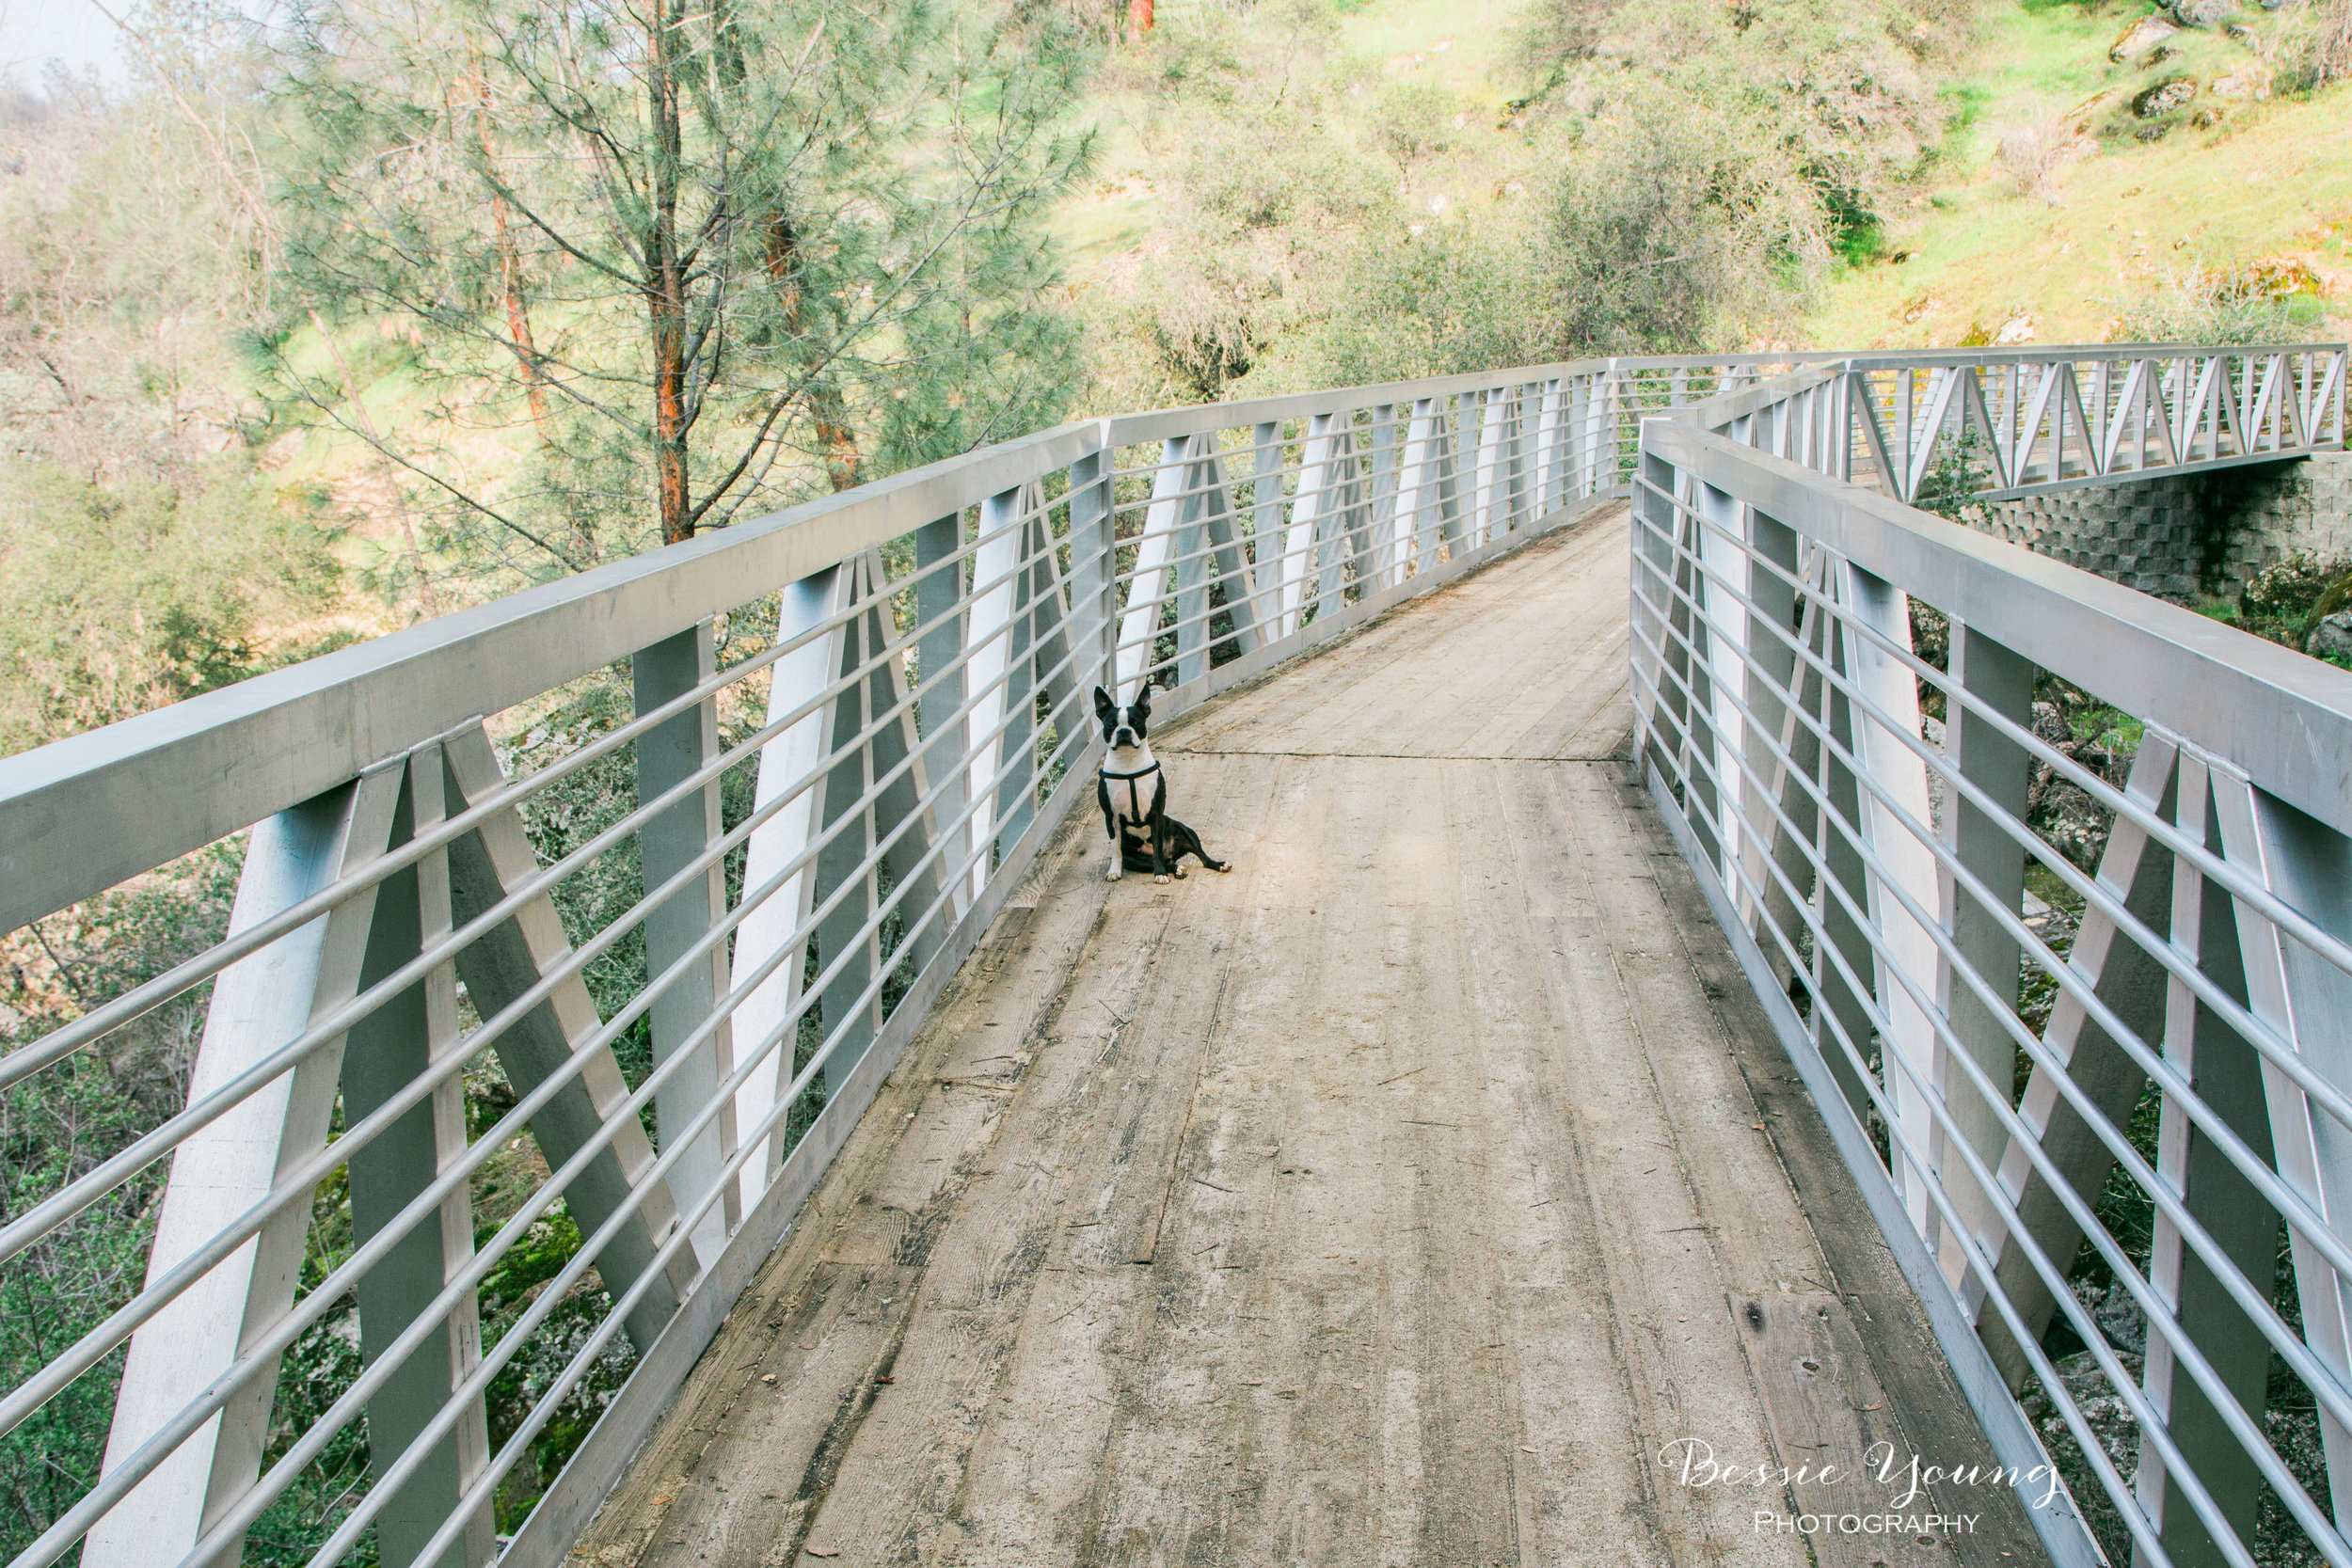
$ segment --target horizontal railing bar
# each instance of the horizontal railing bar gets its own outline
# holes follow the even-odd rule
[[[2032,1063],[2050,1071],[2061,1093],[2155,1204],[2188,1237],[2203,1260],[2273,1344],[2345,1425],[2352,1426],[2352,1393],[2308,1349],[2226,1255],[2118,1129],[2074,1082],[2067,1065],[2055,1058],[1966,958],[1940,920],[1921,921],[1940,953]],[[2111,1034],[2159,1088],[2175,1097],[2200,1131],[2212,1138],[2297,1230],[2307,1235],[2333,1267],[2352,1278],[2352,1255],[2311,1199],[2272,1174],[2159,1052],[2125,1028],[2095,996],[2094,985],[1996,898],[1937,834],[1919,842],[1980,908],[1994,914],[2005,932],[2034,957],[2066,993],[2084,1004],[2091,1021]],[[1894,878],[1861,832],[1768,730],[1758,728],[1756,736],[1828,820],[1836,823],[1841,835],[1871,872],[1887,883],[1915,920],[1921,909],[1894,885]],[[1863,932],[1876,929],[1867,911],[1828,869],[1825,859],[1776,801],[1770,801],[1772,813],[1815,871]],[[1867,775],[1850,751],[1838,744],[1801,704],[1742,649],[1744,657],[1771,692],[1802,718],[1829,752],[1861,782]],[[2012,1132],[2045,1180],[2059,1180],[2038,1140],[2020,1119]],[[1921,1003],[1940,1037],[1957,1050],[1945,1011]],[[1867,790],[1881,806],[1911,822],[1873,777]],[[1741,697],[1726,689],[1718,694],[1736,705],[1745,725],[1756,725],[1756,715]],[[1728,808],[1737,814],[1745,832],[1756,831],[1743,809],[1736,804]],[[1676,684],[1695,705],[1687,678],[1675,672]],[[1693,766],[1709,767],[1709,777],[1722,784],[1712,766],[1696,760],[1693,745]],[[1987,798],[1977,802],[1991,816],[1998,810]],[[1971,1058],[1965,1069],[1976,1076],[1983,1069]],[[1655,652],[1659,645],[1638,631],[1645,646]],[[1791,898],[1803,905],[1793,884],[1787,884]],[[1676,640],[1695,657],[1687,637]],[[1776,863],[1775,876],[1788,882]],[[1989,1093],[1989,1078],[1979,1087]],[[1872,1012],[1874,1022],[1888,1022]]]
[[[1928,1106],[1945,1132],[1947,1148],[1957,1147],[1981,1186],[1990,1179],[1994,1184],[1984,1188],[1987,1198],[2002,1215],[2011,1240],[2020,1241],[2040,1267],[2048,1259],[2028,1227],[2020,1224],[2012,1203],[1993,1175],[1974,1156],[1973,1147],[1950,1117],[1947,1101],[1919,1077],[1917,1069],[1900,1051],[1882,1050],[1882,1060],[1898,1064],[1922,1103]],[[1932,1004],[1932,998],[1915,977],[1892,959],[1883,959],[1883,970],[1895,975],[1939,1037],[1946,1049],[1947,1059],[1957,1060],[2001,1119],[2006,1131],[2028,1148],[2047,1180],[2054,1174],[2039,1155],[2039,1147],[2022,1118],[2007,1105],[2005,1098],[1995,1103],[1992,1099],[1992,1081],[1951,1030],[1947,1020]],[[2083,1232],[2109,1261],[2119,1277],[2145,1284],[2089,1207],[2063,1179],[2049,1181]],[[1892,1037],[1893,1021],[1875,1000],[1874,989],[1856,975],[1835,942],[1828,941],[1826,932],[1809,921],[1807,929],[1815,934],[1817,950],[1835,962],[1863,1009],[1883,1038]],[[1921,909],[1907,895],[1868,848],[1867,842],[1850,829],[1844,835],[1850,847],[1861,855],[1880,882],[1903,904],[1907,911],[1930,932],[1941,934],[1939,922],[1922,918]],[[2163,1311],[2149,1309],[2138,1290],[2134,1290],[2135,1298],[2153,1326],[2159,1326],[2164,1338],[2197,1377],[2196,1368],[2206,1365],[2185,1331]],[[1836,1028],[1851,1060],[1856,1063],[1866,1085],[1871,1081],[1866,1060],[1858,1054],[1841,1024],[1835,1019],[1834,1010],[1817,1006],[1817,1011]],[[1700,760],[1696,754],[1700,748],[1692,747],[1690,764],[1704,769],[1721,799],[1737,796],[1738,790],[1726,788],[1721,773],[1710,764]],[[2237,1402],[2206,1366],[2208,1384],[2202,1376],[2198,1379],[2209,1397],[2235,1410]],[[1850,894],[1839,884],[1836,895],[1865,932],[1874,929],[1857,911]],[[1702,804],[1693,801],[1684,809],[1695,812],[1720,836],[1723,823]],[[2053,1297],[2072,1300],[2072,1294],[2054,1269],[2043,1270],[2047,1281],[2054,1282]],[[2276,1453],[2249,1422],[2239,1434],[2242,1447],[2249,1434],[2276,1463]],[[2299,1492],[2299,1486],[2280,1462],[2275,1476],[2265,1465],[2265,1477],[2276,1486],[2281,1478]],[[2155,1182],[2153,1167],[2146,1167],[2134,1152],[2127,1169],[2135,1165],[2147,1170],[2152,1197],[2163,1183]],[[1727,809],[1739,819],[1746,831],[1754,832],[1754,826],[1734,800]],[[1881,1110],[1891,1137],[1896,1136],[1898,1125],[1892,1109]],[[1915,1154],[1912,1163],[1922,1172],[1935,1171],[1937,1167],[1924,1157]],[[1973,975],[1976,972],[1954,953],[1946,954],[1954,966]],[[1743,869],[1739,875],[1743,888],[1758,895],[1763,890],[1751,886],[1752,879]],[[1808,863],[1816,866],[1829,884],[1836,884],[1838,879],[1828,875],[1819,860],[1808,857]],[[2094,1129],[2113,1127],[2102,1117],[2085,1118]],[[1947,1190],[1940,1175],[1928,1185],[1931,1192],[1941,1193]],[[1676,673],[1675,680],[1692,702],[1688,683]],[[2243,1301],[2261,1301],[2249,1287],[2239,1299]],[[1994,1277],[1991,1270],[1980,1270],[1979,1277],[1990,1281]],[[2249,1448],[2249,1454],[2261,1467],[2263,1458]],[[2002,1295],[1996,1287],[1987,1291],[1990,1298]],[[2312,1386],[2315,1394],[2323,1386],[2332,1386],[2332,1378],[2326,1384]],[[1958,1227],[1973,1243],[1975,1239],[1964,1226]],[[2294,1507],[2283,1488],[2281,1497]],[[1907,1138],[1900,1139],[1907,1149],[1911,1147]],[[1776,940],[1783,940],[1775,924]],[[2342,1560],[2341,1551],[2332,1560]]]
[[[11,929],[170,861],[355,778],[372,765],[427,741],[477,713],[500,711],[917,528],[1097,451],[1098,422],[1069,425],[944,461],[465,610],[0,761],[0,930]],[[76,830],[91,820],[108,824],[103,835]]]
[[[1694,477],[1816,538],[1843,556],[2044,667],[2097,687],[2105,701],[2180,733],[2200,735],[2200,744],[2250,773],[2265,791],[2328,822],[2352,820],[2352,775],[2342,759],[2352,752],[2352,674],[2204,617],[1853,486],[1838,484],[1788,462],[1672,421],[1652,421],[1650,440],[1662,457]],[[2204,705],[2193,716],[2174,711],[2185,692],[2198,692]]]
[[[2352,1131],[2352,1095],[2319,1076],[2289,1041],[2187,960],[2097,881],[1994,804],[1981,787],[1860,691],[1848,675],[1833,673],[1819,657],[1774,626],[1774,633],[1805,665],[1827,679],[1979,809],[2013,841],[2152,954],[2177,979],[2291,1077],[2342,1125]],[[1997,732],[2191,864],[2194,869],[2268,919],[2340,973],[2352,974],[2352,948],[2246,873],[2041,738],[1867,624],[1854,620],[1808,582],[1751,550],[1746,559],[1762,564],[1845,627],[1861,635]],[[1732,596],[1761,625],[1773,626],[1773,619],[1728,583],[1709,577],[1710,585]],[[1677,500],[1675,507],[1710,529],[1716,526]],[[1685,562],[1693,560],[1687,549],[1677,543],[1669,546]],[[1637,519],[1652,539],[1660,537],[1653,524]]]
[[[733,767],[739,765],[782,733],[868,677],[916,639],[913,633],[881,649],[850,674],[839,677],[781,719],[774,720],[557,862],[543,868],[463,927],[453,931],[276,1051],[166,1121],[0,1230],[0,1261],[6,1260],[201,1128],[225,1114],[320,1046],[343,1034],[537,896],[549,892],[566,877]],[[390,872],[373,861],[344,884],[340,882],[304,904],[328,898],[329,911]],[[944,669],[925,678],[910,694],[910,702],[968,663],[976,648],[966,648]],[[789,644],[795,648],[876,607],[866,600]],[[818,781],[814,774],[757,815],[754,826],[770,818]],[[449,825],[486,819],[485,810],[480,817],[463,812],[446,820],[428,847],[446,846],[466,830],[449,832]],[[1009,666],[980,690],[969,693],[955,717],[961,720],[980,695],[995,690],[1012,679],[1017,668]],[[853,744],[862,745],[904,710],[895,709],[863,727]],[[1034,555],[998,580],[1009,583],[1036,562]],[[713,851],[706,850],[689,871],[715,863]],[[923,752],[919,747],[889,775],[892,781]],[[819,836],[828,842],[837,828]],[[761,658],[782,656],[772,649]],[[1015,713],[996,734],[1017,720]]]
[[[2332,1266],[2352,1279],[2352,1248],[2329,1227],[2326,1216],[2303,1195],[2296,1192],[2265,1164],[2161,1053],[2122,1022],[2070,960],[2060,960],[2040,938],[2028,935],[2028,945],[2052,979],[2083,1006],[2089,1019],[2112,1037],[2128,1056],[2187,1112],[2198,1130],[2221,1148],[2232,1164],[2276,1208],[2304,1229]],[[1920,832],[1921,827],[1849,752],[1808,717],[1807,725],[1867,791],[1883,809],[1898,818],[1913,839],[1930,851],[1939,864],[1980,891],[1981,885],[1935,833]],[[1915,918],[1918,911],[1868,845],[1859,827],[1828,804],[1808,780],[1806,787],[1831,820],[1836,821],[1861,858]],[[2014,1036],[2036,1064],[2042,1064],[2042,1042],[2027,1034]],[[1941,951],[1947,942],[1939,919],[1922,920]],[[2162,963],[2170,943],[2141,944],[2143,951]],[[1760,736],[1796,778],[1792,761],[1771,738]],[[2073,1084],[2064,1065],[2053,1061],[2049,1064],[2062,1084]],[[1866,910],[1853,913],[1860,929],[1875,928]],[[1634,635],[1655,652],[1658,645],[1637,628]],[[2271,1063],[2280,1067],[2297,1059],[2291,1053]],[[1676,683],[1687,692],[1689,683],[1677,674]],[[2262,1044],[2250,1030],[2246,1032],[2249,1043]],[[1727,691],[1722,694],[1737,705],[1741,700]],[[1851,688],[1846,688],[1849,703],[1857,701]],[[1965,960],[1952,955],[1956,968]],[[1653,600],[1643,602],[1656,612]],[[1804,712],[1792,701],[1792,711]],[[1840,900],[1851,905],[1841,890]]]
[[[1990,1173],[1951,1117],[1947,1101],[1921,1089],[1915,1069],[1897,1052],[1886,1052],[1882,1058],[1897,1061],[1937,1122],[1947,1148],[1956,1149],[1992,1202],[2011,1223],[2011,1232],[2024,1242],[2026,1254],[2058,1304],[2062,1304],[2133,1417],[2144,1435],[2154,1442],[2176,1479],[2184,1482],[2204,1523],[2233,1559],[2252,1568],[2252,1560],[2220,1520],[2201,1480],[2194,1476],[2170,1435],[2106,1343],[2105,1336],[2066,1284],[2065,1278],[2026,1227],[2013,1224],[2017,1216],[1997,1183],[1984,1187]],[[2250,1422],[2193,1343],[2166,1312],[2147,1310],[2137,1291],[2134,1298],[2152,1325],[2161,1324],[2169,1344],[2211,1401],[2227,1412],[2238,1413],[2232,1429],[2267,1480],[2326,1554],[2329,1538],[2335,1538],[2337,1551],[2328,1554],[2331,1563],[2352,1561],[2340,1536],[2323,1521],[2315,1531],[2309,1525],[2319,1516],[2303,1489]],[[1817,1008],[1817,1015],[1828,1022],[1850,1062],[1861,1064],[1860,1082],[1879,1114],[1892,1148],[1902,1152],[1905,1164],[1924,1172],[1935,1168],[1901,1126],[1897,1114],[1843,1026],[1830,1009]],[[2146,1284],[2072,1187],[2058,1182],[2057,1190],[2085,1236],[2096,1246],[2106,1237],[2102,1252],[2120,1279]],[[1958,1213],[1947,1185],[1939,1179],[1925,1185],[1945,1227],[1980,1277],[1991,1278],[1990,1259]],[[2026,1348],[2052,1399],[2071,1406],[2072,1399],[2005,1293],[1994,1288],[1987,1292],[2021,1347]],[[1833,942],[1825,949],[1871,1021],[1883,1034],[1892,1022],[1873,1003],[1869,988],[1863,986]],[[2121,1478],[2110,1469],[2102,1476],[2121,1508],[2124,1501]],[[1762,892],[1743,869],[1738,874],[1741,888],[1753,896]],[[1701,805],[1694,808],[1712,831],[1720,833],[1723,824]],[[1950,1053],[1974,1066],[1967,1053],[1953,1042]],[[1726,795],[1719,775],[1708,772],[1720,795]],[[1788,951],[1784,935],[1774,922],[1775,940]],[[1904,974],[1904,984],[1917,1001],[1917,990]],[[2156,1555],[2168,1562],[2171,1560],[2157,1545]],[[1817,947],[1827,940],[1823,932],[1816,935]],[[2305,1509],[2297,1511],[2294,1499],[2300,1496]],[[1890,962],[1884,967],[1899,972],[1900,967]],[[2098,1452],[2094,1440],[2086,1452]],[[2270,1456],[2271,1465],[2263,1465],[2264,1454]]]

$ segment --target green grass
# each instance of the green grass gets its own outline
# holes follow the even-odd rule
[[[2148,7],[2025,0],[1996,8],[1968,73],[1947,89],[1955,119],[1931,166],[1930,187],[1890,218],[1878,258],[1842,269],[1805,325],[1812,342],[1841,346],[1949,346],[2030,315],[2033,342],[2101,341],[2122,309],[2204,267],[2236,267],[2265,257],[2295,257],[2328,284],[2314,330],[2343,337],[2352,308],[2352,89],[2340,87],[2308,97],[2216,99],[2212,80],[2254,69],[2254,54],[2219,34],[2183,32],[2169,40],[2176,56],[2154,64],[2113,65],[2106,50]],[[2058,124],[2087,131],[2088,152],[2059,166],[2044,195],[2023,195],[1994,158],[2003,135],[2019,127]],[[2136,141],[2129,101],[2143,88],[2174,74],[2196,77],[2201,91],[2160,142]],[[2219,123],[2200,129],[2188,119],[2197,109],[2219,109]]]

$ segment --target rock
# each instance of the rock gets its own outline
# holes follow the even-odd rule
[[[2140,18],[2117,40],[2108,52],[2113,63],[2127,63],[2179,31],[2177,24],[2159,14],[2152,14]]]
[[[2132,113],[2143,121],[2156,119],[2185,105],[2197,96],[2198,87],[2193,78],[2176,75],[2144,89],[2131,100]]]
[[[2171,18],[2183,26],[2197,29],[2209,28],[2234,13],[2238,8],[2232,0],[2173,0],[2170,9]]]
[[[2153,144],[2163,139],[2170,128],[2169,122],[2161,121],[2138,126],[2133,133],[2134,138],[2140,142]]]
[[[2226,36],[2233,42],[2245,47],[2260,51],[2260,38],[2249,28],[2233,23],[2225,27]]]
[[[2031,314],[2021,310],[2015,313],[1999,327],[1994,338],[1994,346],[2007,346],[2033,341],[2035,335],[2035,321]]]
[[[2221,123],[2224,117],[2222,111],[2209,106],[2200,108],[2191,114],[2189,122],[2193,128],[2201,130],[2210,129]],[[2185,248],[2187,242],[2185,238],[2175,242],[2174,249]]]
[[[2328,615],[2321,619],[2306,641],[2305,651],[2312,657],[2352,663],[2352,610]]]

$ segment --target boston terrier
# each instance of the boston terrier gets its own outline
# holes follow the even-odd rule
[[[1227,872],[1231,864],[1211,858],[1194,830],[1166,814],[1167,784],[1161,766],[1153,757],[1146,739],[1152,688],[1147,681],[1131,705],[1119,706],[1108,690],[1098,685],[1093,693],[1094,707],[1109,749],[1098,775],[1098,800],[1114,849],[1108,879],[1117,881],[1125,870],[1151,871],[1158,883],[1184,876],[1180,860],[1190,853],[1214,872]]]

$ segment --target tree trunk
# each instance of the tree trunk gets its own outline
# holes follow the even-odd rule
[[[1138,41],[1152,31],[1154,20],[1154,0],[1129,0],[1128,10],[1129,41]]]
[[[820,378],[811,386],[806,398],[832,486],[837,493],[860,483],[863,457],[839,388]],[[803,330],[802,301],[804,295],[800,277],[797,235],[788,216],[780,212],[771,214],[766,226],[767,267],[781,295],[787,329],[797,334]]]
[[[479,136],[485,172],[491,176],[492,191],[489,203],[500,270],[500,289],[507,318],[510,345],[519,364],[531,416],[542,441],[548,438],[548,404],[522,286],[520,263],[513,235],[508,201],[499,193],[492,132],[492,106],[486,75],[477,56],[472,72],[478,105]]]
[[[675,227],[682,147],[674,49],[675,0],[655,0],[649,32],[647,84],[655,144],[652,226],[644,249],[653,370],[653,426],[657,491],[663,544],[675,544],[691,537],[694,531],[687,465],[689,427],[686,304]]]

